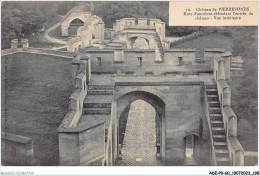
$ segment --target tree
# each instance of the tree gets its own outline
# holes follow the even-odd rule
[[[1,19],[2,21],[2,40],[1,38],[2,45],[2,49],[10,47],[10,40],[17,38],[20,40],[21,36],[22,28],[21,15],[21,11],[17,9],[9,10],[11,9],[2,9]]]

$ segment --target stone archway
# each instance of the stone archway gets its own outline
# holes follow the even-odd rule
[[[72,20],[69,25],[68,31],[68,35],[70,36],[77,35],[77,31],[79,27],[84,26],[84,23],[81,19],[77,18],[73,20]]]
[[[199,165],[199,158],[198,145],[198,141],[199,137],[195,134],[189,134],[184,137],[185,150],[184,151],[184,158],[183,165],[191,165],[189,166],[195,165]]]
[[[149,40],[146,39],[141,37],[137,37],[134,42],[133,45],[133,49],[142,49],[140,50],[150,49],[149,44]]]
[[[160,131],[161,127],[160,120],[153,106],[148,103],[140,99],[135,101],[130,104],[129,108],[122,113],[119,119],[119,153],[117,165],[126,166],[154,166],[161,165],[161,161],[158,157],[160,154]]]
[[[137,33],[131,32],[127,33],[126,31],[126,34],[121,35],[121,39],[118,40],[123,41],[127,42],[126,43],[126,48],[129,49],[134,49],[134,44],[136,40],[142,38],[142,40],[145,40],[148,45],[148,47],[144,49],[148,49],[155,50],[155,61],[158,62],[164,62],[164,52],[161,41],[157,33],[156,32],[144,33]],[[126,36],[123,36],[124,35]]]
[[[153,49],[156,47],[153,45],[151,45],[155,42],[151,41],[154,39],[150,37],[152,36],[147,35],[149,36],[139,35],[141,36],[137,35],[135,35],[128,37],[126,41],[127,47],[127,49]]]
[[[123,113],[133,102],[140,101],[140,100],[146,102],[146,104],[154,109],[155,121],[154,127],[155,131],[156,137],[152,139],[156,141],[152,146],[145,147],[148,149],[146,150],[151,150],[153,146],[154,148],[156,153],[154,153],[149,156],[143,158],[146,159],[146,164],[145,162],[139,164],[142,165],[149,165],[153,164],[158,166],[160,162],[163,163],[165,158],[165,104],[162,99],[155,95],[149,92],[143,91],[133,91],[125,94],[119,97],[116,101],[116,124],[117,142],[116,146],[117,150],[117,156],[121,156],[120,150],[120,146],[122,146],[122,131],[119,127],[121,118]],[[147,121],[144,118],[145,118],[146,114],[142,114],[139,116],[143,116],[143,122]],[[153,157],[150,161],[147,162],[147,158],[149,158],[149,157]],[[145,136],[150,136],[150,138],[152,134],[148,134]],[[157,161],[155,161],[154,156],[157,157]],[[136,122],[138,119],[135,118],[134,121]],[[140,133],[144,134],[142,131]],[[153,129],[153,124],[152,126],[151,126]],[[139,143],[141,142],[143,141],[139,141]],[[157,130],[158,133],[156,133]]]

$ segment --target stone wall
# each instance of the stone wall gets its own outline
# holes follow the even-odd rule
[[[80,161],[80,165],[85,165],[83,166],[89,165],[96,160],[100,160],[99,165],[103,164],[101,162],[101,161],[104,157],[104,152],[105,148],[104,143],[105,136],[104,131],[104,124],[100,124],[100,125],[95,126],[79,134],[79,141]]]
[[[225,51],[225,49],[213,48],[208,48],[204,50],[204,61],[210,65],[212,69],[213,67],[214,59],[219,58],[221,57],[221,53],[222,55]]]
[[[104,40],[111,40],[114,35],[114,30],[110,28],[105,28],[104,31]]]
[[[116,20],[116,21],[113,25],[113,27],[115,34],[120,31],[121,31],[125,29],[155,29],[158,34],[160,37],[160,38],[162,42],[165,38],[165,23],[163,22],[159,19],[152,19],[148,20],[147,18],[136,18],[138,19],[132,18],[122,18],[124,19]]]
[[[116,70],[121,70],[122,73],[133,73],[131,74],[138,73],[145,74],[145,72],[151,72],[156,75],[157,74],[162,74],[162,72],[184,70],[182,69],[188,70],[192,70],[193,64],[197,69],[196,64],[195,55],[196,49],[179,49],[165,50],[164,63],[156,63],[154,59],[155,58],[155,54],[154,50],[126,50],[123,52],[122,49],[114,50],[88,50],[88,53],[91,59],[92,71],[94,73],[116,73]],[[142,64],[141,68],[138,64],[138,60],[137,57],[142,57]],[[122,52],[125,54],[120,54],[120,58],[118,57],[119,55],[113,55],[118,52]],[[101,65],[99,61],[98,63],[97,57],[101,57]],[[182,66],[180,63],[179,56],[182,60]],[[200,68],[204,68],[201,65]],[[190,66],[191,68],[186,68]]]
[[[91,64],[89,58],[85,55],[80,54],[71,61],[72,73],[72,82],[74,86],[74,90],[69,100],[69,105],[68,112],[64,118],[58,129],[59,135],[59,149],[60,165],[64,166],[65,165],[91,165],[94,163],[101,165],[101,159],[99,158],[103,158],[105,145],[104,140],[104,121],[99,121],[88,123],[81,123],[83,104],[85,98],[87,94],[88,84],[91,78]],[[97,160],[100,160],[98,164]]]
[[[83,12],[79,10],[77,11],[75,11],[71,12],[65,16],[63,21],[61,23],[61,35],[64,36],[69,36],[68,31],[70,24],[73,20],[78,18],[79,19],[83,21],[84,23],[85,25],[85,23],[90,16],[91,16],[91,12]]]
[[[187,136],[192,134],[198,136],[194,149],[196,150],[196,157],[201,164],[208,165],[210,158],[209,130],[207,124],[207,120],[205,117],[204,105],[203,82],[174,82],[170,83],[158,82],[154,83],[150,82],[120,82],[115,84],[115,99],[117,99],[117,104],[114,111],[115,111],[119,114],[133,101],[137,99],[141,99],[146,101],[154,107],[162,120],[161,139],[162,139],[161,148],[161,155],[166,165],[182,165],[185,157],[185,143],[184,138]],[[115,146],[111,142],[111,150],[116,152]],[[165,106],[155,104],[163,100]],[[159,101],[152,96],[159,97]]]
[[[33,166],[40,165],[40,161],[38,159],[34,158],[34,152],[32,139],[27,137],[22,136],[9,133],[2,132],[1,135],[1,155],[2,165],[10,165],[15,166],[13,165],[24,166]]]
[[[197,157],[201,163],[201,164],[206,165],[210,158],[205,156],[209,156],[209,141],[208,143],[209,135],[209,131],[207,127],[207,122],[204,114],[201,90],[201,85],[196,85],[196,82],[193,86],[191,82],[191,84],[185,85],[172,86],[167,89],[163,90],[164,94],[168,97],[169,101],[167,101],[166,112],[166,165],[181,165],[183,161],[185,152],[185,144],[184,137],[193,134],[199,137],[196,147],[197,149]],[[200,151],[201,155],[198,154]],[[199,152],[198,151],[199,147]]]
[[[186,36],[177,38],[176,40],[170,41],[170,45],[173,46],[187,41],[192,40],[201,36],[205,35],[206,33],[202,31],[197,31],[199,32],[195,32]],[[170,36],[168,39],[168,37],[165,39],[170,40],[171,40]]]
[[[24,48],[28,48],[29,46],[29,44],[28,39],[21,39],[21,45],[20,43],[21,46],[19,47]],[[11,47],[12,49],[19,48],[18,39],[15,39],[11,40]]]
[[[104,156],[104,124],[101,123],[96,126],[89,128],[86,129],[81,131],[80,129],[78,130],[73,131],[64,133],[59,133],[59,141],[60,165],[63,166],[85,166],[90,165],[97,160],[100,160],[99,165],[102,165],[101,160]]]
[[[67,51],[72,52],[77,51],[82,48],[91,46],[94,44],[98,43],[102,43],[104,40],[104,24],[103,20],[100,17],[93,15],[86,19],[84,26],[79,27],[77,31],[77,36],[70,39],[67,43]]]

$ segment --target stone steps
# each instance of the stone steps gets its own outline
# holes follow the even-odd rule
[[[88,90],[113,90],[114,88],[114,86],[112,85],[89,85],[88,88]]]
[[[88,90],[88,95],[113,95],[113,90],[99,90],[95,89],[97,90]]]
[[[207,96],[208,95],[218,95],[217,90],[218,89],[213,88],[211,89],[206,89]]]
[[[210,114],[221,114],[221,110],[220,107],[209,107],[208,109]]]
[[[229,158],[230,157],[216,157],[218,167],[219,166],[229,166],[230,165]]]
[[[229,151],[227,150],[215,150],[215,154],[217,158],[219,158],[224,157],[229,158]]]
[[[206,90],[213,89],[217,89],[217,86],[215,85],[205,85]]]
[[[85,108],[111,108],[111,103],[84,103],[83,106]]]
[[[209,107],[220,107],[220,103],[217,101],[212,101],[208,102]]]
[[[158,52],[160,57],[160,59],[158,60],[163,61],[164,59],[164,52],[163,47],[159,36],[156,32],[154,35],[153,33],[153,37],[156,43],[157,48],[156,46],[155,51],[156,52]]]
[[[113,100],[113,95],[87,95],[84,101],[84,103],[107,103],[111,104]]]
[[[218,94],[216,85],[206,85],[206,92],[208,104],[208,108],[210,120],[210,129],[212,133],[212,137],[216,159],[217,165],[220,166],[226,166],[230,165],[229,158],[229,153],[227,145],[225,129],[224,128],[224,124],[221,111]]]
[[[227,150],[227,142],[214,142],[214,148],[217,150]]]
[[[211,127],[212,135],[218,134],[223,135],[225,135],[225,131],[224,127]]]
[[[112,104],[114,86],[112,85],[89,85],[88,88],[88,93],[84,101],[83,106],[83,115],[110,115],[111,113],[111,102]]]
[[[211,127],[224,127],[224,124],[222,120],[211,120],[210,123],[211,123]]]
[[[230,70],[233,71],[242,71],[242,68],[231,67]]]
[[[96,114],[100,114],[101,115],[102,114],[107,115],[111,114],[111,108],[83,108],[83,115],[91,115],[91,114],[95,115]]]
[[[207,95],[208,102],[209,101],[219,101],[218,95]]]
[[[213,141],[216,142],[226,142],[226,136],[224,135],[220,135],[217,134],[213,135]]]
[[[211,114],[209,115],[211,120],[222,120],[222,115],[220,114]]]

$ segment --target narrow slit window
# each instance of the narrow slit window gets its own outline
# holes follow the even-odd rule
[[[184,64],[183,61],[183,57],[178,57],[178,61],[180,66],[182,66]]]
[[[97,63],[100,67],[101,65],[101,57],[97,57]]]
[[[142,57],[137,57],[137,65],[141,67],[142,67]]]

